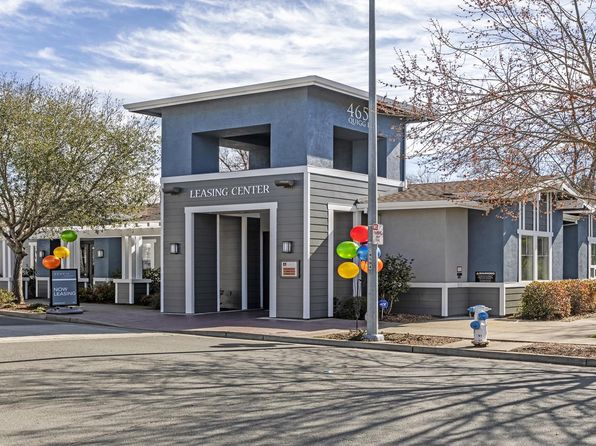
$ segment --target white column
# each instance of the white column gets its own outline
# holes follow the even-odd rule
[[[248,307],[248,284],[247,269],[248,265],[247,250],[247,217],[243,216],[241,219],[241,290],[242,310],[246,310]]]
[[[142,236],[131,236],[132,243],[130,252],[132,265],[131,264],[131,269],[132,273],[131,278],[136,279],[142,278]]]
[[[0,261],[1,271],[2,277],[6,278],[7,276],[7,259],[8,261],[6,254],[6,242],[3,238],[0,241]]]
[[[447,317],[448,315],[448,289],[447,284],[443,284],[441,290],[441,316],[443,317]]]
[[[129,265],[128,261],[129,243],[129,236],[122,236],[121,241],[121,255],[122,261],[121,259],[122,269],[121,267],[122,273],[122,279],[126,279],[129,278]]]
[[[216,217],[216,294],[216,307],[218,312],[220,311],[221,301],[221,264],[220,241],[220,214],[217,214]]]

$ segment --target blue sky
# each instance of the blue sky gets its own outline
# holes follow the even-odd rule
[[[0,72],[15,72],[24,77],[39,74],[45,83],[73,82],[108,93],[124,101],[136,101],[313,74],[319,75],[365,89],[367,85],[367,0],[42,0],[0,0]],[[378,30],[378,78],[392,82],[391,66],[395,63],[395,48],[416,51],[429,45],[425,27],[432,16],[448,27],[455,24],[457,0],[429,0],[425,1],[377,0]],[[389,95],[403,97],[403,92],[386,91]]]

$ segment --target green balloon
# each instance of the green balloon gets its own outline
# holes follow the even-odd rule
[[[64,241],[65,242],[73,242],[78,238],[77,233],[73,230],[66,230],[61,233],[60,239]]]
[[[357,254],[357,250],[359,246],[358,244],[352,241],[344,241],[337,245],[336,252],[338,256],[344,259],[353,259]]]

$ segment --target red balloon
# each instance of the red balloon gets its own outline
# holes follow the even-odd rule
[[[353,227],[350,232],[350,237],[355,241],[359,243],[366,243],[368,240],[368,227],[363,225],[360,225]]]
[[[53,255],[48,255],[42,259],[42,265],[47,269],[52,270],[57,268],[60,266],[61,262],[59,258]]]
[[[364,272],[368,274],[368,262],[363,260],[360,263],[360,267],[362,270]],[[377,272],[380,272],[383,268],[384,265],[382,260],[380,259],[378,259],[377,264]]]

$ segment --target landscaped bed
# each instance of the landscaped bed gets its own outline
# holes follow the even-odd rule
[[[535,343],[514,349],[513,352],[538,354],[545,355],[567,356],[589,358],[596,358],[596,346],[579,344],[540,343]]]
[[[20,304],[12,303],[10,304],[0,305],[0,310],[6,311],[23,312],[41,314],[45,313],[48,307],[48,305],[38,303],[34,304]]]
[[[386,342],[398,344],[409,345],[437,346],[454,343],[463,340],[460,338],[441,336],[436,336],[418,335],[406,333],[383,333]],[[350,330],[352,331],[335,333],[323,337],[327,339],[342,340],[363,340],[364,331],[358,330]]]

